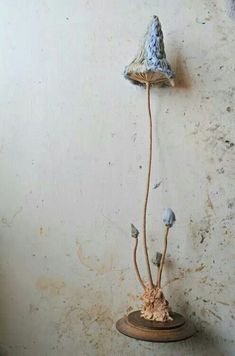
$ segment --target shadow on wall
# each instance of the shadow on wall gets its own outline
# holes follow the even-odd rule
[[[226,0],[227,11],[230,18],[234,21],[235,21],[235,0]]]
[[[0,345],[0,356],[8,356],[9,355],[7,350],[4,346]]]
[[[219,338],[207,329],[207,330],[198,328],[197,330],[198,330],[197,334],[192,337],[192,338],[182,342],[184,351],[186,355],[190,355],[191,353],[201,355],[204,349],[208,355],[224,356],[224,351],[222,350],[221,345]],[[197,326],[194,321],[195,326],[197,327]]]
[[[190,355],[191,353],[201,355],[203,350],[207,350],[211,355],[212,353],[217,356],[224,355],[224,349],[223,345],[224,341],[222,337],[211,330],[210,323],[200,317],[195,313],[195,309],[185,298],[183,284],[183,280],[180,274],[171,280],[169,278],[169,270],[174,271],[176,268],[176,264],[172,261],[168,263],[166,268],[165,273],[167,273],[167,278],[168,282],[162,288],[169,287],[167,295],[174,295],[170,284],[178,280],[182,282],[181,287],[177,288],[177,298],[180,302],[180,308],[177,304],[177,308],[173,308],[173,310],[180,313],[196,327],[197,333],[191,338],[185,341],[180,342],[184,344],[185,355]],[[168,297],[168,299],[171,305],[171,302]]]
[[[182,58],[181,54],[182,53],[178,52],[174,60],[175,64],[174,69],[176,74],[175,81],[175,88],[180,89],[190,89],[191,87],[191,83],[190,76],[189,72],[187,68],[186,60]]]
[[[189,351],[184,353],[190,355],[190,352],[194,351],[193,352],[201,356],[203,350],[207,351],[208,355],[213,354],[217,356],[224,355],[224,350],[222,349],[223,345],[223,341],[218,334],[216,334],[210,329],[210,325],[198,316],[199,315],[195,316],[194,310],[190,304],[191,303],[182,303],[183,307],[183,313],[185,317],[193,323],[197,331],[197,332],[192,338],[187,340],[183,342],[185,351],[187,351],[187,347]],[[179,288],[177,291],[178,296],[181,301],[184,301],[185,298],[183,292]]]

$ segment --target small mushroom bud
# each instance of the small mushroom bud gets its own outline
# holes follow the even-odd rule
[[[163,220],[164,224],[168,227],[172,227],[174,223],[176,220],[175,215],[171,208],[167,208],[167,210],[166,208],[163,214]]]
[[[160,267],[161,257],[162,259],[162,254],[159,252],[155,253],[157,254],[152,258],[152,263],[158,267]]]
[[[137,228],[132,224],[131,225],[131,236],[136,239],[138,238],[139,232]]]

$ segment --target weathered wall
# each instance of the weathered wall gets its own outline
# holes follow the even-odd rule
[[[1,172],[0,177],[0,355],[14,356],[157,355],[235,355],[232,326],[234,326],[234,291],[232,287],[234,268],[234,191],[235,166],[234,162],[234,131],[235,57],[234,36],[235,26],[231,1],[181,0],[147,1],[7,0],[0,3],[1,20],[0,25],[0,84],[1,88],[0,153]],[[170,233],[170,243],[164,280],[167,284],[166,294],[174,309],[185,314],[195,322],[200,333],[191,340],[176,344],[157,345],[135,341],[120,335],[115,329],[115,321],[130,308],[138,305],[137,295],[141,292],[132,268],[131,259],[133,242],[130,236],[130,221],[141,227],[146,172],[146,149],[147,128],[145,90],[132,85],[123,79],[122,70],[133,57],[152,14],[159,15],[164,31],[167,55],[178,77],[175,89],[153,90],[154,144],[154,168],[152,185],[157,179],[164,181],[156,191],[151,191],[149,217],[150,254],[160,248],[163,230],[161,216],[163,207],[171,206],[177,214],[177,223]]]

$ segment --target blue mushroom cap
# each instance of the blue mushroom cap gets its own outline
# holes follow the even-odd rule
[[[163,214],[163,220],[164,224],[168,227],[172,227],[174,223],[176,220],[175,215],[172,209],[170,208],[166,208]]]
[[[153,16],[144,39],[143,45],[139,53],[133,61],[129,65],[125,67],[124,74],[125,78],[129,79],[133,83],[142,85],[147,82],[152,84],[163,85],[174,85],[174,80],[175,74],[172,70],[166,58],[163,39],[163,35],[160,22],[158,16]]]

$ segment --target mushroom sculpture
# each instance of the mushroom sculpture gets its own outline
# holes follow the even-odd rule
[[[126,316],[118,321],[116,325],[117,329],[122,333],[128,336],[147,341],[177,341],[185,339],[193,335],[195,330],[192,325],[185,321],[184,317],[177,313],[173,313],[162,291],[161,283],[162,273],[166,256],[169,230],[173,225],[175,221],[175,215],[172,209],[168,208],[164,211],[163,220],[165,227],[164,248],[161,254],[158,252],[153,263],[157,266],[156,281],[154,281],[150,265],[147,243],[147,212],[149,195],[152,164],[152,143],[153,139],[152,118],[150,96],[150,91],[152,86],[174,86],[174,80],[175,74],[172,69],[166,58],[163,39],[163,35],[160,22],[157,16],[153,16],[144,39],[143,44],[138,54],[135,58],[129,65],[125,67],[124,76],[134,84],[139,85],[146,88],[149,125],[149,140],[148,144],[149,148],[147,172],[146,190],[144,199],[143,220],[142,235],[135,226],[131,223],[131,235],[135,241],[133,253],[133,261],[138,280],[144,291],[141,299],[143,303],[141,310],[135,311]],[[137,255],[138,241],[141,234],[142,236],[144,254],[148,278],[146,283],[140,272],[137,261]]]

